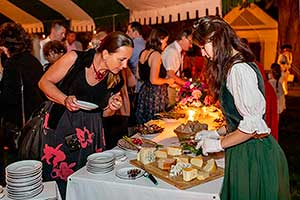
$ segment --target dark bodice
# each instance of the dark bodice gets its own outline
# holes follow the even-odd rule
[[[149,55],[145,62],[143,63],[142,64],[139,60],[138,66],[139,64],[139,75],[141,80],[146,81],[150,81],[150,73],[151,67],[150,67],[148,62],[150,57],[153,52],[154,52],[156,51],[152,51]],[[167,74],[166,70],[165,69],[161,63],[159,75],[160,78],[165,78]]]
[[[75,95],[78,100],[88,101],[98,105],[100,108],[90,111],[85,112],[102,112],[104,108],[108,105],[108,101],[110,96],[120,91],[120,90],[123,85],[123,80],[121,75],[121,80],[119,84],[112,88],[107,89],[107,83],[108,75],[100,82],[93,86],[89,85],[86,79],[86,68],[90,67],[93,61],[94,56],[96,52],[94,49],[84,52],[76,52],[78,56],[75,62],[70,71],[63,80],[62,84],[58,87],[67,95]],[[55,104],[51,111],[52,119],[55,118],[54,120],[49,120],[49,124],[51,128],[55,127],[60,117],[64,111],[65,107],[61,105]]]
[[[43,93],[39,90],[38,86],[38,82],[43,75],[42,66],[38,60],[29,52],[26,51],[21,53],[14,55],[6,60],[3,64],[4,69],[3,78],[1,82],[2,86],[0,96],[0,112],[2,116],[4,116],[7,121],[12,122],[16,124],[21,126],[22,122],[21,95],[21,81],[20,77],[22,76],[24,87],[24,104],[26,121],[29,118],[33,111],[35,111],[43,101]]]
[[[234,101],[233,97],[228,89],[227,90],[226,84],[226,80],[224,80],[221,85],[220,94],[220,98],[219,96],[221,108],[224,116],[226,120],[227,130],[229,132],[236,130],[238,126],[240,121],[242,120],[242,116],[239,113],[234,103]],[[247,63],[255,72],[257,76],[258,80],[258,86],[260,91],[264,94],[264,84],[262,76],[259,70],[255,64],[253,63]]]

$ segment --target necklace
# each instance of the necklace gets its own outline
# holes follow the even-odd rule
[[[95,79],[99,81],[102,81],[107,73],[106,69],[105,71],[101,73],[99,69],[98,72],[95,67],[94,62],[92,64],[94,72],[95,72]]]

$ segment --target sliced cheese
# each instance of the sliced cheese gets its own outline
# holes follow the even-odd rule
[[[178,157],[174,157],[175,160],[176,158],[176,162],[179,163],[189,163],[189,158],[186,156],[180,156]]]
[[[195,166],[201,168],[203,164],[203,160],[202,156],[196,156],[198,157],[191,158],[190,163]]]
[[[198,172],[197,169],[190,167],[191,168],[186,168],[182,169],[183,179],[185,181],[190,181],[194,179],[198,176]]]
[[[175,159],[171,158],[161,158],[157,161],[158,167],[159,168],[163,170],[167,170],[171,169],[171,166],[174,165],[175,165],[176,161]]]
[[[201,171],[199,171],[198,174],[197,179],[200,180],[204,180],[209,177],[209,172]]]
[[[156,158],[167,158],[167,150],[165,149],[161,149],[156,151],[155,150],[155,154]]]
[[[167,151],[168,155],[175,156],[182,155],[182,148],[178,146],[169,146],[168,148],[167,146]]]
[[[204,171],[208,172],[212,173],[210,172],[215,172],[217,169],[216,163],[214,159],[211,159],[207,161],[207,163],[203,168]]]
[[[144,164],[148,164],[154,162],[155,160],[155,156],[154,151],[157,149],[153,148],[149,148],[145,147],[141,149],[137,154],[137,160]]]

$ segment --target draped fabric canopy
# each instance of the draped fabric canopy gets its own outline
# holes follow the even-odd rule
[[[40,32],[44,32],[45,30],[53,20],[64,20],[70,23],[70,29],[79,32],[90,31],[95,30],[97,24],[105,27],[107,23],[112,23],[114,27],[121,21],[123,24],[128,22],[128,12],[129,14],[129,21],[138,21],[142,24],[152,24],[174,22],[184,20],[193,19],[205,15],[221,15],[221,0],[136,0],[52,0],[0,0],[0,22],[7,21],[7,19],[20,23],[29,33]]]
[[[70,0],[39,0],[42,2],[54,10],[55,10],[60,13],[67,19],[71,20],[70,22],[70,26],[71,30],[76,31],[90,31],[94,30],[95,26],[95,24],[93,20],[88,14],[72,1]]]
[[[165,23],[179,21],[183,20],[194,19],[201,16],[208,15],[221,15],[221,0],[159,0],[118,0],[123,6],[130,10],[130,21],[138,21],[143,24],[148,24]]]
[[[23,28],[28,32],[42,32],[44,31],[43,24],[40,20],[29,14],[16,6],[12,3],[6,0],[0,0],[0,12],[8,18],[18,23],[22,24]]]

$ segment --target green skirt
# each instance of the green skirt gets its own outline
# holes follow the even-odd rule
[[[225,169],[224,180],[221,195],[222,200],[290,200],[289,183],[289,177],[287,161],[283,151],[277,142],[271,135],[262,139],[252,139],[240,144],[227,149],[225,153]]]

